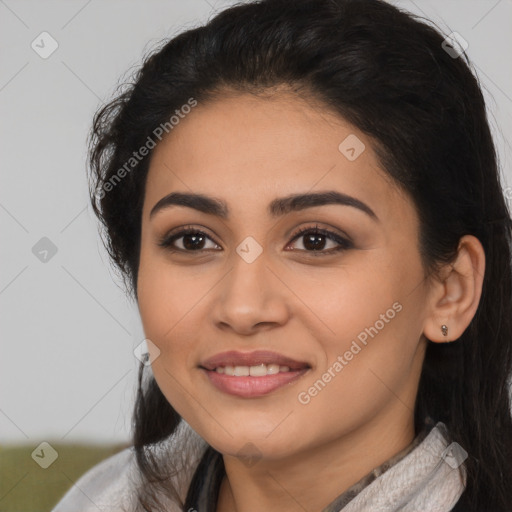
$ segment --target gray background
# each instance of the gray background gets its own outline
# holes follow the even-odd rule
[[[94,111],[110,97],[118,80],[141,61],[142,56],[161,40],[207,20],[213,14],[234,2],[203,0],[128,1],[30,1],[0,0],[0,141],[1,155],[0,224],[2,231],[0,278],[1,337],[0,380],[0,442],[33,443],[34,447],[45,440],[90,440],[104,442],[128,440],[138,364],[132,350],[144,339],[136,306],[125,298],[98,237],[96,223],[88,203],[85,167],[86,139]],[[392,2],[435,21],[445,34],[456,31],[469,42],[468,52],[483,85],[504,174],[504,186],[511,185],[512,75],[510,60],[512,53],[512,0],[406,0]],[[30,47],[33,40],[42,47],[39,35],[45,30],[59,43],[56,51],[44,60]],[[58,251],[43,253],[50,246],[46,236]],[[51,42],[45,38],[44,48],[48,51]]]

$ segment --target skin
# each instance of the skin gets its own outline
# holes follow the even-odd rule
[[[415,435],[413,411],[426,344],[459,338],[474,315],[480,298],[485,261],[482,244],[470,234],[462,238],[457,259],[435,278],[425,278],[418,248],[419,221],[412,201],[384,174],[367,136],[336,115],[283,89],[270,98],[234,94],[194,108],[156,147],[152,156],[144,199],[138,290],[138,303],[145,334],[161,351],[152,364],[155,380],[172,406],[208,443],[223,454],[226,471],[217,506],[219,512],[294,511],[319,511],[362,477],[411,443]],[[213,386],[197,365],[215,354],[229,350],[248,352],[259,349],[275,351],[311,365],[306,376],[261,398],[242,398],[224,394]],[[332,190],[363,200],[376,214],[378,221],[351,205],[322,205],[272,218],[266,210],[272,199],[292,194]],[[373,326],[396,301],[403,307],[308,404],[299,403],[298,394],[309,389],[367,327]],[[227,202],[230,218],[224,219],[183,206],[170,206],[149,218],[152,207],[169,192],[201,193]],[[302,226],[314,228],[316,224],[353,241],[353,247],[324,256],[306,247],[305,235],[294,240],[294,235]],[[202,250],[185,252],[182,238],[175,241],[176,253],[157,244],[163,236],[188,224],[207,234]],[[366,146],[361,155],[351,162],[337,147],[349,134],[355,134]],[[252,236],[264,251],[250,264],[235,250],[247,236]],[[236,454],[248,443],[252,443],[257,462],[250,465]],[[339,245],[327,237],[323,252]],[[449,337],[442,336],[441,324],[449,326]]]

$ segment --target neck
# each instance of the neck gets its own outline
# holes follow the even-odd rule
[[[321,511],[336,498],[374,469],[382,464],[409,445],[415,437],[414,420],[411,411],[404,412],[403,407],[397,422],[397,411],[392,411],[391,416],[375,418],[364,425],[340,437],[319,446],[312,446],[307,450],[286,459],[273,460],[261,459],[252,467],[248,467],[236,457],[223,455],[226,474],[220,489],[217,512],[269,512],[286,510],[292,512]]]

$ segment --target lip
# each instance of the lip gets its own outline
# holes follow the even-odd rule
[[[248,353],[233,351],[220,353],[206,360],[199,365],[200,369],[207,377],[212,385],[224,393],[244,398],[252,398],[264,396],[286,385],[291,384],[301,377],[312,368],[307,362],[300,362],[276,352],[259,350]],[[232,376],[218,373],[214,370],[220,366],[256,366],[262,364],[276,364],[289,367],[289,371],[259,377],[245,376]]]
[[[199,366],[204,369],[213,371],[220,366],[254,366],[262,364],[277,364],[281,366],[287,366],[292,370],[301,370],[311,368],[307,362],[300,362],[278,353],[270,351],[259,350],[246,353],[235,351],[230,351],[217,354],[210,358],[202,362]],[[244,377],[235,377],[240,379]]]
[[[203,368],[200,370],[205,373],[211,384],[221,391],[228,394],[244,398],[254,398],[266,395],[286,385],[291,384],[308,372],[309,368],[285,372],[281,372],[277,374],[258,377],[243,377],[231,376],[217,373],[215,370],[207,370]]]

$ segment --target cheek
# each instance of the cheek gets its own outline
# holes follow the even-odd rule
[[[354,262],[348,262],[342,266],[329,269],[312,276],[296,274],[282,276],[284,281],[288,282],[294,293],[303,305],[303,311],[309,313],[302,318],[309,316],[313,319],[317,335],[325,335],[329,345],[343,345],[346,341],[354,338],[377,321],[381,324],[380,315],[388,312],[386,319],[395,317],[393,306],[403,293],[401,284],[405,276],[387,268],[384,254],[379,251],[372,253],[354,253]]]
[[[160,389],[168,401],[180,415],[194,421],[195,409],[191,407],[185,391],[191,390],[190,375],[193,337],[197,322],[193,326],[190,322],[195,311],[194,306],[201,296],[200,291],[190,283],[190,279],[184,279],[183,275],[155,261],[141,258],[138,280],[138,305],[145,336],[158,347],[158,354],[151,364],[152,373]]]
[[[339,323],[340,333],[336,338],[323,342],[328,361],[309,378],[305,380],[296,393],[296,405],[297,417],[307,418],[308,428],[316,435],[334,439],[339,435],[340,431],[349,432],[389,408],[401,412],[414,409],[414,395],[411,391],[414,384],[411,378],[417,365],[416,341],[407,337],[408,323],[407,310],[397,302],[389,309],[384,301],[384,306],[370,312],[360,313],[358,318],[347,316],[345,334],[341,329],[343,323]],[[387,321],[380,319],[381,310]]]
[[[323,279],[321,285],[308,287],[307,302],[319,320],[316,324],[320,326],[316,332],[326,356],[324,361],[309,381],[300,390],[307,393],[303,401],[307,401],[321,391],[324,398],[312,400],[318,403],[333,400],[343,400],[355,410],[363,408],[369,410],[381,400],[390,396],[390,389],[397,389],[408,378],[415,363],[417,343],[421,335],[421,311],[424,306],[421,283],[422,270],[420,265],[415,264],[413,258],[407,268],[398,268],[391,257],[387,259],[382,255],[370,264],[366,264],[359,269],[355,266]],[[306,288],[297,287],[298,293],[305,294]],[[314,386],[309,394],[307,386]]]
[[[208,289],[208,280],[190,270],[185,271],[177,265],[172,265],[161,255],[152,253],[148,250],[142,250],[138,276],[138,307],[147,337],[153,336],[160,344],[173,337],[175,331],[188,322],[188,317]]]
[[[192,334],[188,321],[190,314],[198,300],[199,292],[188,279],[180,278],[177,272],[156,259],[141,258],[138,279],[138,306],[145,337],[155,344],[159,351],[158,357],[152,364],[153,372],[158,382],[168,370],[172,375],[185,369],[184,358],[190,345],[187,338]]]

